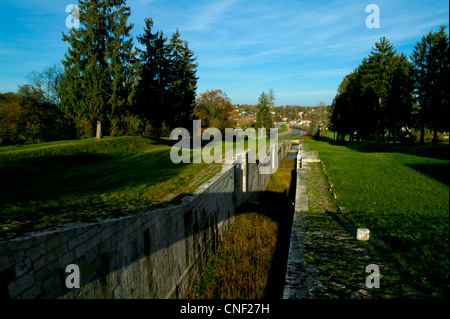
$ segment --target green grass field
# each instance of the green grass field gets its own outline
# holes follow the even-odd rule
[[[431,297],[449,297],[448,275],[449,271],[449,145],[427,146],[416,146],[373,144],[339,144],[330,140],[307,140],[311,150],[317,150],[324,164],[335,193],[338,206],[345,206],[347,212],[346,217],[357,227],[370,228],[372,238],[382,240],[386,245],[384,249],[397,260],[403,270],[409,273],[411,280],[425,289]]]
[[[47,228],[61,223],[79,221],[89,221],[97,217],[114,216],[171,201],[176,203],[184,194],[191,192],[205,181],[216,174],[221,168],[222,164],[173,164],[170,159],[171,142],[167,140],[156,140],[144,137],[106,137],[101,140],[91,139],[53,142],[32,145],[0,147],[0,234],[17,233]]]
[[[283,124],[281,125],[281,129],[278,130],[278,134],[280,134],[286,132],[288,129],[287,125]]]

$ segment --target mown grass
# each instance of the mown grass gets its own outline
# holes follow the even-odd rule
[[[284,124],[282,124],[281,127],[282,128],[278,130],[278,134],[280,134],[286,132],[288,130],[288,126]]]
[[[362,227],[371,229],[371,238],[382,240],[386,245],[381,247],[398,262],[402,269],[410,274],[410,280],[424,289],[432,297],[449,297],[448,275],[449,271],[449,175],[448,144],[435,147],[370,144],[348,144],[340,145],[330,141],[307,140],[311,150],[317,150],[326,168],[330,180],[334,185],[333,190],[337,195],[337,204],[346,208],[346,218],[352,222],[355,227]]]
[[[33,145],[0,147],[0,234],[38,230],[67,222],[82,221],[90,221],[98,217],[115,216],[171,201],[176,202],[185,194],[189,193],[220,170],[221,164],[173,164],[170,158],[171,141],[159,140],[143,137],[106,137],[101,140],[92,139],[44,143]]]
[[[292,186],[292,172],[294,168],[295,159],[285,158],[281,163],[276,173],[272,175],[266,190],[261,197],[261,204],[247,203],[238,208],[235,220],[213,256],[209,260],[198,282],[190,293],[189,298],[208,299],[256,299],[272,297],[281,297],[282,286],[284,282],[283,261],[286,256],[290,231],[290,223],[292,219],[294,190]]]

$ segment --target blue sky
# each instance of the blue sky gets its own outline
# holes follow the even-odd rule
[[[383,1],[377,0],[359,1],[231,0],[127,0],[131,10],[130,22],[134,24],[133,37],[142,33],[146,16],[153,18],[156,30],[161,30],[169,37],[178,28],[182,38],[187,41],[197,57],[198,66],[198,93],[211,89],[220,89],[228,94],[234,104],[256,104],[259,94],[273,87],[277,105],[294,105],[313,106],[321,102],[330,104],[343,77],[359,65],[363,58],[369,55],[373,46],[382,36],[386,36],[398,51],[409,55],[413,50],[413,46],[428,32],[438,30],[440,25],[449,26],[449,5],[447,0],[431,1]],[[68,31],[65,22],[68,15],[65,11],[66,5],[78,2],[74,0],[0,0],[0,92],[17,91],[17,85],[26,83],[26,76],[33,71],[42,71],[45,67],[62,60],[68,44],[62,42],[61,34]],[[365,11],[368,4],[377,4],[380,11],[380,28],[367,28],[365,22],[368,15]]]

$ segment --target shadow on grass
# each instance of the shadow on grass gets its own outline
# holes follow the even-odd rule
[[[50,174],[56,172],[60,173],[61,171],[71,169],[85,165],[92,164],[101,164],[113,158],[111,154],[79,153],[80,154],[62,155],[50,155],[33,157],[17,158],[13,158],[10,160],[3,160],[0,166],[0,175],[4,178],[26,178],[32,175],[37,175]]]
[[[0,166],[0,223],[27,223],[14,231],[20,233],[29,231],[33,223],[44,218],[53,220],[58,224],[60,219],[65,220],[72,218],[76,220],[88,221],[102,213],[107,212],[112,216],[121,211],[126,203],[124,190],[131,190],[130,196],[139,196],[139,190],[144,187],[149,187],[176,178],[181,174],[188,164],[173,164],[169,159],[169,150],[164,150],[157,153],[139,154],[97,154],[93,153],[66,155],[50,155],[19,159],[8,162],[2,162]],[[174,205],[181,202],[181,195],[173,200]],[[151,192],[163,193],[166,188],[159,188]],[[146,201],[147,205],[154,199],[151,197]],[[192,174],[188,170],[186,174]]]
[[[142,136],[142,138],[147,139],[152,141],[152,144],[157,145],[164,145],[172,147],[173,146],[179,142],[179,140],[171,140],[170,137],[158,137],[160,138],[153,136]],[[204,140],[200,138],[201,146],[202,148],[209,144],[211,142],[213,138],[211,138],[211,140]],[[194,143],[194,139],[191,135],[188,139],[189,141],[189,146],[193,148]],[[224,137],[225,136],[222,136],[222,141]],[[218,142],[221,143],[223,142]]]
[[[449,181],[450,169],[449,165],[445,164],[406,164],[407,166],[428,176],[446,185],[450,185]]]

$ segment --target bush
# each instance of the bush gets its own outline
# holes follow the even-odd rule
[[[143,127],[144,125],[142,120],[136,115],[131,115],[123,118],[123,122],[126,130],[126,135],[138,135],[142,133],[143,131]]]

